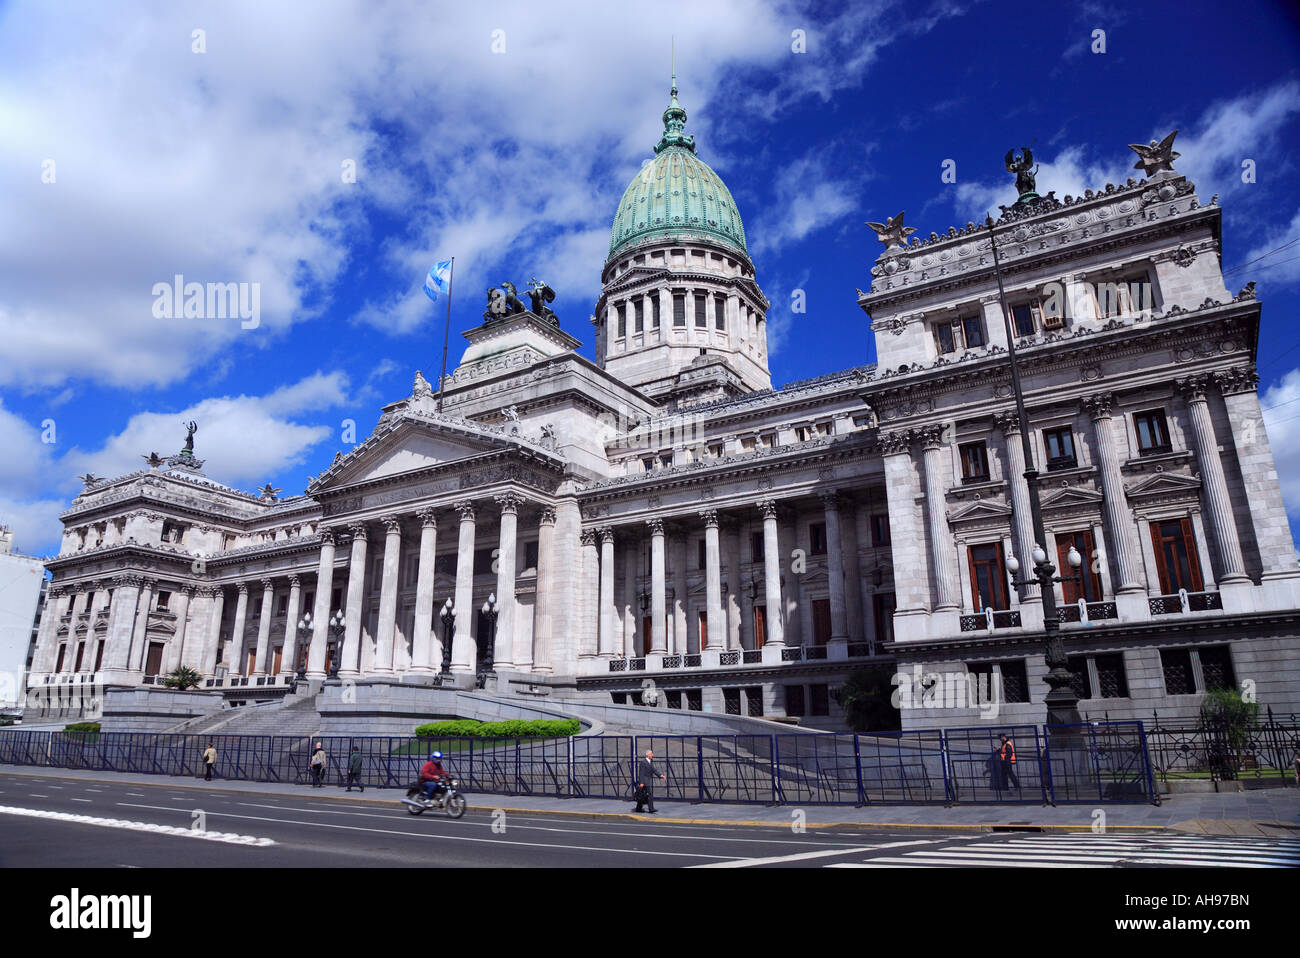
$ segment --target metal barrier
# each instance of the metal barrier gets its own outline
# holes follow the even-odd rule
[[[1126,721],[1049,727],[1021,726],[924,730],[871,734],[797,734],[690,736],[584,736],[556,739],[417,738],[406,736],[257,736],[136,733],[0,732],[0,764],[202,777],[202,753],[211,742],[217,750],[216,778],[306,785],[312,781],[310,759],[318,743],[327,756],[325,783],[343,786],[353,747],[360,753],[363,784],[396,789],[416,780],[431,751],[442,751],[444,767],[470,792],[631,801],[637,759],[649,749],[667,782],[655,782],[656,797],[667,801],[769,804],[1021,804],[1063,802],[1140,802],[1156,800],[1154,779],[1142,722]],[[999,756],[1003,732],[1013,741],[1017,760],[1013,765]]]

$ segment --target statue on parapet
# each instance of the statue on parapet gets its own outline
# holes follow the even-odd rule
[[[193,458],[193,451],[194,443],[193,439],[194,435],[197,431],[197,423],[192,420],[185,424],[187,431],[186,441],[180,455],[187,458]]]
[[[1039,168],[1035,165],[1030,147],[1023,147],[1018,156],[1014,148],[1007,152],[1004,161],[1005,168],[1008,172],[1016,174],[1016,187],[1018,194],[1017,205],[1027,204],[1039,198],[1036,192],[1036,174]]]
[[[1133,169],[1142,169],[1144,173],[1148,178],[1156,173],[1164,171],[1173,172],[1172,161],[1180,156],[1173,148],[1173,141],[1179,131],[1176,129],[1160,141],[1151,140],[1149,146],[1130,144],[1129,148],[1138,154],[1138,160]]]
[[[559,323],[558,318],[547,304],[553,302],[556,296],[555,292],[548,284],[534,277],[529,280],[529,293],[533,313],[558,327]]]
[[[901,211],[895,217],[891,217],[883,224],[867,220],[866,225],[876,232],[878,240],[885,244],[887,250],[894,247],[904,247],[907,237],[916,232],[915,228],[904,226],[903,221],[905,211]]]

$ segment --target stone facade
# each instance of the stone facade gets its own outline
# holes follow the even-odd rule
[[[997,722],[1043,721],[1043,596],[1012,584],[1007,559],[1043,547],[1053,564],[1073,545],[1084,557],[1082,578],[1055,587],[1063,632],[1086,718],[1193,715],[1206,688],[1251,681],[1261,703],[1287,713],[1300,707],[1300,575],[1255,389],[1260,305],[1249,288],[1234,297],[1224,287],[1219,264],[1220,209],[1169,170],[1147,180],[1008,210],[991,230],[973,225],[883,249],[857,302],[870,319],[879,363],[770,389],[762,294],[743,246],[687,231],[613,243],[596,312],[596,363],[577,354],[578,342],[541,317],[521,313],[467,331],[468,350],[438,395],[418,372],[411,396],[385,406],[373,433],[292,497],[244,493],[206,479],[201,461],[182,455],[86,488],[68,510],[29,685],[86,680],[132,687],[186,664],[229,696],[272,698],[299,668],[310,681],[446,684],[541,702],[578,702],[796,718],[813,728],[843,725],[835,690],[861,665],[918,675],[996,676],[1005,697]],[[998,243],[1049,541],[1034,543],[991,239]],[[979,708],[926,701],[902,713],[903,727],[975,724]],[[704,309],[675,326],[677,296],[699,296]]]

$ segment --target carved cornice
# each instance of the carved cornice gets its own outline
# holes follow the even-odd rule
[[[1220,391],[1224,396],[1257,392],[1260,378],[1253,366],[1239,366],[1214,373],[1214,380]]]

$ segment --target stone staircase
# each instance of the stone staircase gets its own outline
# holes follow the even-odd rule
[[[321,722],[316,706],[316,697],[309,695],[292,696],[281,702],[227,709],[183,723],[167,730],[173,733],[202,735],[206,733],[229,735],[310,737],[319,733]]]

